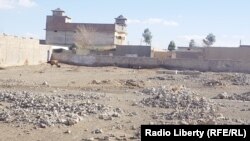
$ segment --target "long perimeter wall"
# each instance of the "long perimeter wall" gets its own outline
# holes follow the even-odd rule
[[[16,66],[29,65],[36,65],[47,62],[48,59],[52,51],[50,46],[42,45],[39,44],[39,40],[35,39],[26,38],[18,37],[14,36],[0,35],[0,67]]]
[[[169,69],[190,70],[208,71],[221,72],[241,72],[250,73],[250,62],[235,61],[227,60],[204,60],[176,59],[168,59],[163,61],[159,61],[159,60],[154,58],[140,57],[129,57],[107,56],[89,56],[77,55],[70,53],[54,53],[52,56],[53,59],[56,59],[64,63],[87,66],[111,66],[132,67],[153,68],[157,67],[161,67]]]

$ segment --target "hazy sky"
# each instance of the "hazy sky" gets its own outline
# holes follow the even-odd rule
[[[215,46],[238,46],[241,39],[243,44],[250,44],[250,0],[0,0],[0,32],[20,36],[31,36],[43,39],[45,38],[45,30],[46,15],[51,15],[51,10],[55,9],[59,7],[65,11],[67,16],[71,17],[73,22],[104,23],[114,23],[114,18],[122,14],[128,19],[128,40],[130,44],[140,44],[142,37],[142,33],[145,28],[149,28],[153,35],[153,46],[157,48],[166,48],[171,40],[174,40],[178,46],[188,46],[190,39],[195,39],[197,43],[201,42],[202,38],[205,38],[207,34],[212,33],[216,36],[217,40]]]

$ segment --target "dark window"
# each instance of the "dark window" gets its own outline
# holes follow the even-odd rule
[[[122,39],[122,37],[120,36],[115,37],[118,39]]]
[[[57,30],[54,30],[54,32],[57,32]]]

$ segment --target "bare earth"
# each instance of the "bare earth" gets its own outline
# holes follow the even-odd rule
[[[170,74],[164,73],[165,69],[131,69],[112,67],[82,67],[66,65],[62,64],[62,68],[53,67],[44,63],[44,65],[35,66],[13,67],[4,69],[0,69],[0,141],[67,141],[72,140],[76,141],[93,140],[140,140],[139,136],[140,124],[250,124],[250,74],[223,73],[215,73],[209,72],[198,74]],[[194,97],[198,101],[206,100],[208,107],[215,106],[214,111],[209,116],[209,112],[203,113],[206,117],[185,109],[178,103],[182,101],[173,102],[177,107],[165,105],[169,101],[166,96],[173,96],[172,93],[179,95],[192,93],[196,96],[189,97],[192,101]],[[178,108],[184,111],[175,114],[170,114]],[[39,100],[43,100],[40,105],[36,105]],[[159,94],[163,90],[165,95]],[[58,106],[51,107],[51,103]],[[46,122],[41,121],[46,117]],[[165,101],[161,103],[160,100]]]

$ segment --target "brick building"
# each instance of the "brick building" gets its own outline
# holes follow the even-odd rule
[[[121,15],[119,17],[115,18],[115,23],[113,24],[108,24],[86,23],[72,23],[70,17],[66,16],[64,11],[59,8],[52,10],[52,15],[47,16],[46,25],[46,44],[54,45],[69,46],[73,45],[76,41],[75,35],[76,37],[77,30],[79,27],[83,27],[87,29],[92,29],[93,31],[93,35],[90,39],[93,46],[97,48],[115,48],[116,45],[125,45],[126,43],[127,34],[126,27],[126,21],[127,19]]]

